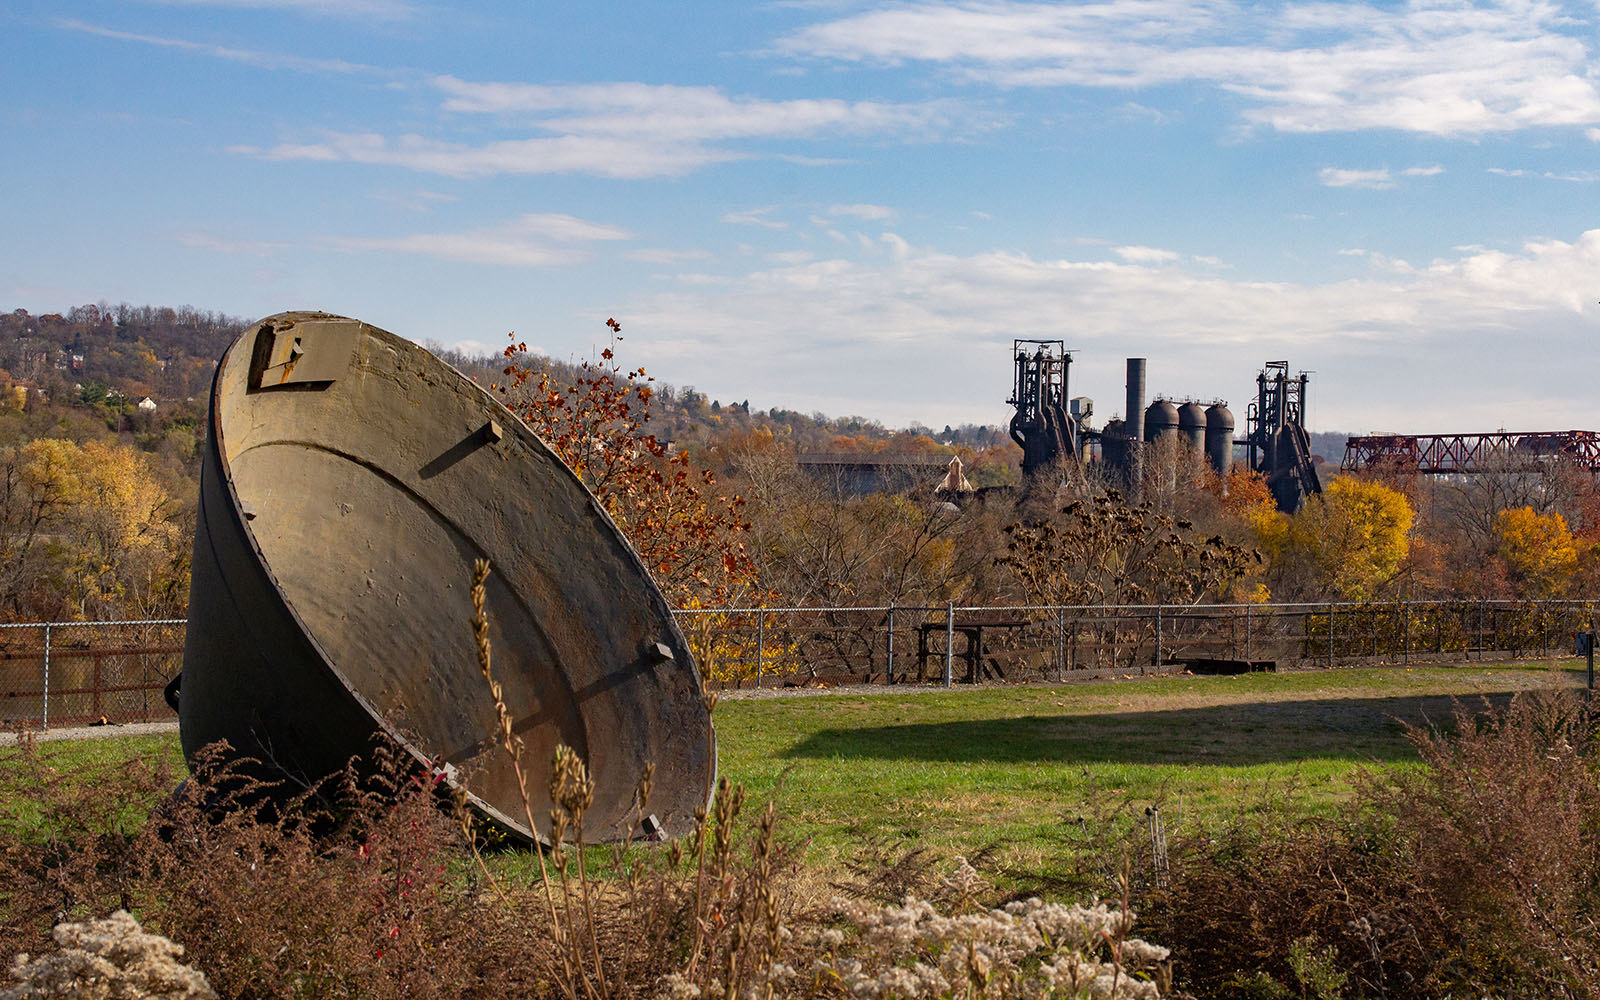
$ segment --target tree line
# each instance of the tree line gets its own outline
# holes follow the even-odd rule
[[[474,357],[430,344],[438,355],[501,396],[579,473],[638,548],[673,602],[683,607],[1226,602],[1559,597],[1588,593],[1600,568],[1600,495],[1591,472],[1561,460],[1439,480],[1387,471],[1335,477],[1293,517],[1278,513],[1262,480],[1239,465],[1221,478],[1185,455],[1151,452],[1141,484],[1122,483],[1097,466],[1065,467],[1022,484],[1014,448],[999,427],[892,430],[860,417],[834,418],[707,398],[697,390],[666,385],[619,360],[626,347],[615,324],[607,348],[590,361],[565,362],[530,353],[514,337],[500,357]],[[84,306],[60,315],[0,314],[0,499],[0,617],[11,620],[184,616],[206,390],[218,355],[248,324],[220,314],[149,307]],[[931,481],[907,492],[849,496],[801,468],[796,458],[817,451],[961,456],[979,492],[936,494]],[[141,389],[189,391],[199,394],[141,412],[125,402]]]

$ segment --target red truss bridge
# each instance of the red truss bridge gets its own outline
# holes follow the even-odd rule
[[[1499,431],[1475,434],[1401,435],[1373,435],[1348,438],[1342,468],[1348,471],[1380,466],[1424,474],[1470,474],[1479,472],[1536,468],[1555,458],[1566,458],[1594,472],[1600,472],[1600,432],[1581,430],[1522,432]]]

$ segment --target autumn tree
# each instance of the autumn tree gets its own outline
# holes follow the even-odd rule
[[[1315,599],[1338,598],[1361,601],[1377,598],[1399,575],[1409,552],[1415,512],[1405,494],[1383,484],[1341,475],[1332,480],[1322,493],[1309,499],[1297,515],[1259,521],[1263,547],[1272,563],[1270,577],[1275,581],[1274,590]]]
[[[700,608],[765,603],[769,595],[760,589],[756,566],[744,543],[749,531],[742,496],[719,493],[713,471],[696,465],[687,451],[674,451],[648,430],[654,393],[653,381],[642,368],[626,369],[615,359],[622,326],[613,319],[606,320],[611,341],[596,361],[582,363],[561,380],[534,366],[522,342],[505,348],[505,382],[497,385],[508,405],[568,464],[618,524],[675,608]],[[706,676],[725,680],[741,660],[691,628],[690,639]]]
[[[62,439],[35,439],[0,456],[0,595],[8,617],[92,618],[181,616],[187,597],[189,543],[182,508],[145,453],[115,442],[91,441],[81,445]]]
[[[1508,577],[1520,596],[1535,598],[1561,597],[1571,585],[1579,564],[1578,545],[1563,516],[1555,511],[1541,515],[1528,506],[1501,511],[1496,518],[1497,554],[1506,567]]]

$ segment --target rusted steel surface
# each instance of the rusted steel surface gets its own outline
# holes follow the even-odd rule
[[[1553,457],[1565,457],[1592,471],[1600,471],[1600,432],[1570,430],[1566,431],[1523,432],[1500,431],[1476,434],[1402,435],[1372,435],[1348,438],[1342,467],[1347,470],[1384,466],[1425,474],[1470,474],[1488,471],[1510,471],[1533,468]]]
[[[216,372],[202,482],[179,713],[186,755],[218,739],[298,780],[310,781],[339,769],[383,731],[430,765],[449,765],[476,807],[516,834],[532,837],[509,760],[495,745],[495,707],[480,672],[470,629],[470,573],[477,557],[493,562],[486,592],[495,670],[520,739],[536,823],[546,822],[550,765],[555,746],[566,743],[586,759],[597,786],[585,829],[600,837],[618,828],[632,808],[635,785],[647,761],[656,765],[651,811],[670,834],[684,832],[709,797],[715,770],[714,738],[695,663],[663,597],[619,531],[571,470],[491,395],[416,345],[359,321],[316,313],[284,313],[259,322],[228,349]]]

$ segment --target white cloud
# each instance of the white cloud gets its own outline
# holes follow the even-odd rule
[[[1444,173],[1445,169],[1442,165],[1436,164],[1431,165],[1417,166],[1407,168],[1401,172],[1406,176],[1427,177],[1437,176]]]
[[[624,136],[664,141],[700,141],[827,134],[942,133],[955,125],[961,106],[949,101],[902,104],[831,99],[771,100],[728,96],[716,87],[663,85],[626,82],[572,85],[548,85],[508,82],[470,82],[448,75],[432,77],[431,83],[445,94],[443,109],[461,113],[489,113],[529,116],[541,127],[573,134]]]
[[[1322,284],[1230,280],[1210,270],[1173,264],[1047,259],[1000,252],[961,256],[915,247],[902,255],[858,260],[828,259],[751,271],[710,288],[688,285],[642,294],[625,306],[634,330],[647,330],[651,367],[690,367],[697,383],[788,406],[852,413],[868,398],[884,420],[1002,420],[1010,370],[1004,355],[1016,330],[1061,330],[1062,317],[1071,317],[1075,391],[1116,399],[1124,356],[1150,356],[1153,390],[1246,398],[1259,360],[1277,356],[1318,371],[1313,427],[1357,430],[1386,424],[1414,432],[1460,429],[1461,413],[1504,423],[1516,422],[1517,411],[1500,418],[1483,410],[1484,400],[1514,399],[1516,384],[1543,384],[1548,356],[1562,356],[1578,367],[1600,363],[1592,333],[1599,315],[1593,277],[1600,272],[1600,228],[1571,241],[1539,240],[1512,251],[1480,251]],[[1592,406],[1580,382],[1541,403],[1538,420],[1551,426],[1592,424]],[[1430,381],[1425,401],[1442,415],[1434,426],[1413,382],[1418,370],[1449,371],[1449,377]],[[1444,358],[1505,357],[1496,367],[1447,365]],[[1529,346],[1525,358],[1505,356],[1503,345],[1514,336]]]
[[[57,28],[103,38],[124,41],[189,52],[270,70],[344,74],[382,72],[375,67],[336,59],[327,59],[228,47],[176,38],[120,31],[70,19],[63,19],[55,22]]]
[[[1170,250],[1141,246],[1123,246],[1112,248],[1112,252],[1126,262],[1138,264],[1152,264],[1172,262],[1178,260],[1180,255],[1176,252]]]
[[[759,140],[803,140],[845,135],[931,139],[993,124],[949,101],[902,104],[832,100],[773,101],[724,95],[718,88],[620,83],[565,85],[464,81],[452,76],[435,76],[429,82],[444,95],[442,109],[459,114],[491,114],[526,136],[478,143],[453,142],[410,133],[392,137],[374,133],[332,132],[318,141],[280,144],[265,150],[240,145],[233,150],[280,160],[340,161],[392,165],[458,177],[575,173],[630,179],[682,175],[708,166],[761,155],[817,165],[840,161],[738,149],[726,144]]]
[[[828,214],[835,217],[844,216],[870,221],[887,220],[893,220],[896,216],[896,212],[889,207],[869,204],[835,204],[828,207]]]
[[[786,229],[790,226],[788,222],[769,218],[770,213],[774,210],[771,206],[761,208],[730,212],[720,217],[720,221],[731,224],[752,225],[770,229]]]
[[[1388,169],[1363,170],[1327,167],[1319,171],[1318,179],[1326,187],[1350,187],[1372,189],[1387,189],[1395,185]]]
[[[527,214],[503,224],[455,233],[423,233],[392,237],[336,237],[324,241],[330,248],[348,251],[381,251],[413,254],[448,260],[518,267],[540,268],[564,266],[586,260],[590,255],[585,243],[632,239],[627,230],[562,214]]]
[[[1007,86],[1071,86],[1134,89],[1190,82],[1209,84],[1244,100],[1243,121],[1285,132],[1332,132],[1379,128],[1452,136],[1512,131],[1531,127],[1589,125],[1600,122],[1600,91],[1585,21],[1553,0],[1489,0],[1469,2],[1236,4],[1227,0],[1110,0],[1068,6],[999,0],[895,3],[801,29],[780,40],[775,51],[788,55],[887,65],[923,60],[948,65],[965,78]]]
[[[1600,182],[1600,171],[1581,171],[1562,173],[1547,171],[1531,171],[1524,169],[1512,169],[1491,167],[1485,172],[1511,178],[1534,178],[1576,183],[1591,183]]]
[[[499,141],[477,146],[434,140],[411,134],[391,139],[377,134],[330,133],[321,142],[282,144],[263,150],[247,146],[229,147],[230,151],[259,155],[272,160],[302,160],[390,165],[456,177],[582,173],[624,179],[682,175],[708,165],[743,158],[736,152],[691,144],[661,144],[607,136],[566,136]]]
[[[624,259],[647,263],[668,264],[707,259],[712,255],[707,251],[696,249],[647,248],[623,253]]]
[[[1585,134],[1588,139],[1593,142],[1600,143],[1600,128],[1589,128],[1585,130]]]

